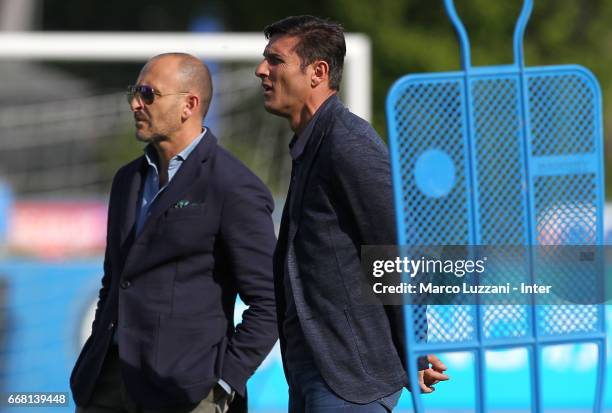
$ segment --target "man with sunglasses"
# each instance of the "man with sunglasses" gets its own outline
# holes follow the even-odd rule
[[[143,155],[120,169],[113,180],[109,205],[107,242],[102,283],[92,331],[74,367],[70,381],[78,412],[177,412],[223,413],[227,411],[246,411],[245,383],[271,349],[277,337],[272,272],[272,257],[275,241],[271,216],[273,202],[270,193],[260,180],[239,161],[217,145],[215,135],[202,126],[212,95],[211,79],[207,67],[192,55],[172,53],[153,57],[142,69],[135,85],[128,88],[128,101],[134,117],[137,139],[147,144]],[[234,327],[233,314],[237,293],[249,307],[242,315],[243,322]]]

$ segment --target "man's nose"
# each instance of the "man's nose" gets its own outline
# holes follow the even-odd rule
[[[130,108],[132,112],[135,112],[140,110],[144,107],[143,106],[142,100],[138,94],[136,94],[130,97],[132,98],[129,101]]]
[[[266,61],[265,59],[260,62],[256,68],[255,73],[256,77],[263,79],[263,78],[268,76],[269,71],[268,70],[268,66]]]

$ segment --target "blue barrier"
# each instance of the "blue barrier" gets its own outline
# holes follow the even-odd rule
[[[460,245],[525,246],[548,245],[603,245],[603,143],[600,87],[589,70],[577,66],[525,67],[523,51],[524,32],[532,7],[532,0],[525,0],[514,33],[514,62],[509,66],[472,67],[468,36],[451,0],[445,0],[445,8],[459,38],[462,72],[406,75],[394,84],[386,98],[399,244],[415,246]],[[601,411],[605,368],[604,306],[451,305],[427,307],[427,312],[406,311],[411,381],[416,382],[416,357],[430,352],[467,351],[473,354],[473,386],[468,381],[459,389],[472,395],[472,410],[481,413],[490,408],[491,377],[486,358],[491,349],[521,347],[525,349],[530,371],[523,381],[529,383],[530,403],[524,407],[533,412],[541,412],[547,407],[549,386],[540,367],[547,346],[575,342],[590,342],[597,346],[598,368],[590,388],[591,400],[582,407],[592,406],[595,412]],[[509,281],[533,281],[541,268],[534,254],[525,254],[524,259],[502,269]],[[416,411],[423,412],[423,401],[415,394],[413,400]],[[419,330],[428,325],[427,339]],[[452,392],[450,383],[440,386]],[[573,289],[581,285],[572,278]]]

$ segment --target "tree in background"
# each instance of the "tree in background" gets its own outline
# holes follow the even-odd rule
[[[264,4],[247,0],[207,1],[186,0],[170,3],[160,0],[150,0],[145,3],[133,0],[108,0],[104,2],[84,2],[80,0],[45,0],[42,23],[44,30],[169,30],[180,31],[187,30],[195,17],[212,14],[221,19],[229,31],[260,31],[266,24],[289,15],[310,14],[331,18],[342,22],[347,31],[365,33],[371,37],[373,48],[373,124],[382,136],[386,136],[384,102],[388,89],[398,77],[410,73],[459,70],[459,51],[457,41],[443,8],[443,1],[401,0],[337,0],[301,2],[293,0],[269,0]],[[612,40],[612,2],[605,0],[535,0],[534,9],[525,38],[526,61],[529,66],[570,63],[582,64],[592,70],[600,81],[605,103],[612,100],[612,54],[608,51]],[[472,46],[473,64],[477,66],[510,63],[512,59],[512,31],[523,1],[456,0],[457,8],[468,29]],[[608,142],[612,137],[612,116],[605,116],[611,111],[604,107],[605,129]],[[607,183],[612,185],[612,168],[607,168]],[[612,155],[606,155],[607,162],[612,161]]]

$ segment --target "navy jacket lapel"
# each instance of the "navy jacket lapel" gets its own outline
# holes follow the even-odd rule
[[[159,216],[166,211],[183,197],[189,190],[191,185],[199,178],[202,171],[201,164],[207,160],[216,144],[216,138],[209,130],[200,142],[189,156],[183,163],[178,171],[166,188],[157,198],[151,207],[150,211],[150,215],[146,221],[140,235],[145,234]]]
[[[157,198],[151,207],[150,214],[146,221],[142,230],[141,235],[147,232],[147,231],[160,215],[166,211],[180,199],[188,191],[191,184],[197,180],[202,170],[201,165],[210,149],[212,133],[207,133],[202,140],[189,156],[183,163],[181,167],[165,189]]]
[[[121,205],[123,209],[121,216],[120,227],[120,245],[123,250],[127,239],[134,229],[136,218],[139,208],[138,202],[139,202],[141,188],[146,175],[146,162],[144,156],[142,156],[133,171],[128,172],[127,180],[125,190],[121,198]]]
[[[189,192],[193,184],[200,179],[207,179],[208,169],[202,168],[202,164],[208,160],[216,147],[216,137],[209,131],[185,161],[164,191],[159,196],[151,207],[150,214],[141,231],[132,244],[132,247],[128,253],[123,271],[123,276],[128,278],[133,271],[134,266],[138,261],[138,251],[146,252],[146,250],[139,248],[133,248],[139,239],[144,236],[153,229],[160,216]],[[138,208],[134,209],[134,223],[135,218]]]

